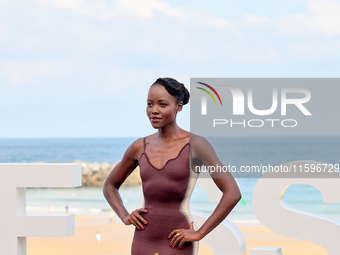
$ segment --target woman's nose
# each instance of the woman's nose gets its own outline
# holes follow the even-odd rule
[[[154,106],[152,109],[152,114],[155,114],[159,112],[158,109],[158,107]]]

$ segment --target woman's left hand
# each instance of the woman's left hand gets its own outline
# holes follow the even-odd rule
[[[180,249],[185,242],[191,242],[198,241],[201,239],[199,234],[197,230],[196,232],[193,227],[193,222],[191,222],[190,227],[190,229],[176,229],[171,232],[168,237],[169,238],[173,237],[170,243],[170,245],[173,249],[178,243],[178,249]]]

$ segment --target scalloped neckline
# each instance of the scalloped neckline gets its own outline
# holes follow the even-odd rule
[[[168,159],[165,164],[162,168],[158,168],[153,165],[150,161],[148,156],[145,151],[143,152],[141,156],[144,154],[147,160],[151,167],[152,167],[157,170],[159,170],[159,171],[164,169],[169,162],[178,158],[181,154],[184,149],[187,145],[190,145],[190,141],[186,143],[181,149],[175,158]]]

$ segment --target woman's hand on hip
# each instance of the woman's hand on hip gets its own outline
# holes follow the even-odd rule
[[[125,225],[129,225],[133,224],[134,226],[140,230],[145,228],[142,223],[147,224],[147,221],[139,214],[142,213],[147,213],[148,211],[148,210],[144,208],[140,208],[135,210],[131,213],[123,218],[123,221]]]
[[[191,222],[190,227],[190,229],[176,229],[171,232],[168,237],[169,238],[173,237],[170,243],[170,245],[173,249],[178,243],[178,249],[180,249],[185,242],[190,242],[199,241],[201,238],[199,233],[197,232],[199,231],[195,231],[193,227],[193,222]]]

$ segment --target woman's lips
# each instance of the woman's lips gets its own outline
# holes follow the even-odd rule
[[[157,117],[156,117],[152,117],[151,120],[153,122],[158,122],[162,119]]]

